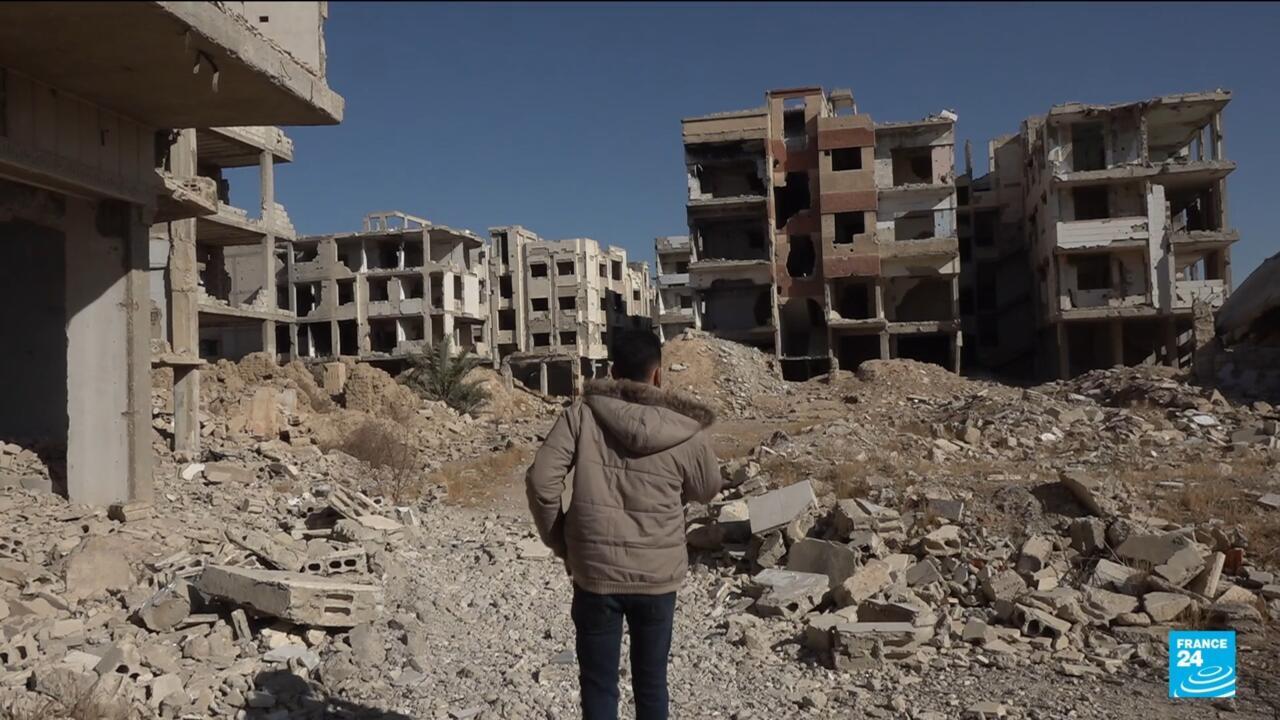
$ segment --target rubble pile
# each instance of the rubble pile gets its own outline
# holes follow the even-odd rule
[[[384,609],[384,581],[394,573],[395,554],[414,543],[418,514],[410,507],[390,507],[342,485],[318,483],[302,495],[279,495],[242,468],[228,463],[187,464],[158,507],[148,503],[121,504],[98,510],[72,506],[46,495],[11,489],[0,497],[0,690],[19,699],[8,707],[71,709],[91,704],[96,717],[232,717],[244,710],[319,710],[319,702],[299,696],[298,678],[323,667],[336,676],[363,660],[361,644]]]
[[[1046,531],[1019,538],[1004,536],[972,517],[964,501],[944,489],[913,494],[902,511],[880,504],[878,490],[863,498],[819,500],[809,480],[769,491],[759,462],[745,459],[723,467],[729,490],[689,527],[689,544],[748,572],[734,578],[728,597],[736,612],[727,618],[728,639],[741,645],[770,645],[757,618],[776,618],[796,633],[803,645],[837,670],[863,670],[897,662],[918,670],[976,658],[1009,665],[1016,658],[1053,665],[1062,674],[1075,677],[1118,673],[1130,665],[1156,667],[1172,623],[1192,621],[1243,632],[1261,631],[1267,615],[1280,618],[1280,582],[1274,574],[1252,564],[1242,529],[1208,521],[1184,527],[1156,517],[1121,514],[1119,501],[1098,476],[1083,470],[1062,471],[1056,490],[1067,502]]]
[[[52,448],[29,442],[7,442],[0,439],[0,488],[9,487],[21,487],[34,490],[52,491],[53,472],[42,456],[65,457],[65,448]],[[60,477],[65,475],[65,467],[54,467]]]
[[[795,392],[798,386],[782,381],[774,357],[749,346],[721,339],[696,329],[689,329],[663,346],[665,384],[711,404],[718,412],[741,418],[759,417],[761,410],[758,404],[762,397],[781,397]]]

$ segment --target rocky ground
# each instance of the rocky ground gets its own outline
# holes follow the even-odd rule
[[[914,362],[870,362],[854,373],[797,385],[777,380],[766,356],[693,334],[667,345],[667,381],[714,404],[723,418],[714,435],[729,487],[715,503],[690,509],[692,573],[679,598],[671,677],[674,716],[718,718],[1179,718],[1280,716],[1280,669],[1272,619],[1280,616],[1280,434],[1277,410],[1186,384],[1184,377],[1158,369],[1111,370],[1025,390],[968,380]],[[569,583],[562,566],[539,545],[523,509],[522,471],[559,405],[478,372],[495,397],[475,418],[416,399],[378,370],[351,366],[340,389],[324,371],[250,358],[206,373],[202,457],[174,457],[166,448],[172,420],[163,376],[156,392],[157,496],[153,504],[100,509],[73,506],[39,489],[58,480],[48,449],[6,444],[0,451],[0,718],[576,718]],[[1165,633],[1169,627],[1233,627],[1239,632],[1240,683],[1235,701],[1167,700]],[[322,588],[326,602],[285,606],[232,584],[258,577]],[[351,616],[335,618],[335,597]]]

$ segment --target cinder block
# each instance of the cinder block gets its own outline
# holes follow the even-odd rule
[[[321,627],[350,627],[377,619],[383,602],[383,592],[380,587],[340,582],[292,572],[261,570],[222,566],[210,566],[202,573],[195,586],[207,595],[228,600],[261,613],[298,624]]]

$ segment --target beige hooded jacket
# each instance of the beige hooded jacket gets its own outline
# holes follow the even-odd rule
[[[715,421],[714,411],[691,398],[650,385],[623,380],[595,380],[587,384],[583,398],[562,412],[526,474],[527,498],[541,538],[559,557],[564,558],[575,583],[587,591],[600,594],[663,594],[678,589],[687,573],[684,502],[707,502],[722,488],[719,467],[706,429]],[[562,507],[562,497],[571,481],[571,499],[566,512]]]

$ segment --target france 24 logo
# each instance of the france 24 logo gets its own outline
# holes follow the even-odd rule
[[[1236,695],[1236,633],[1232,631],[1174,631],[1169,633],[1169,698],[1230,698]]]

